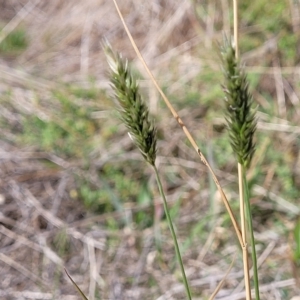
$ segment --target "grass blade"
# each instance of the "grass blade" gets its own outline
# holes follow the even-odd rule
[[[69,274],[65,268],[64,269],[67,275],[71,281],[72,283],[75,287],[80,295],[81,295],[82,299],[87,300],[88,300],[88,299],[81,290]]]

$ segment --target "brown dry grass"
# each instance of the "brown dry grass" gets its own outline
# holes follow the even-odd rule
[[[122,128],[116,138],[107,143],[101,138],[96,137],[97,145],[90,156],[90,166],[87,171],[84,159],[59,157],[49,152],[42,152],[36,147],[17,144],[17,134],[24,115],[35,115],[44,120],[53,119],[60,123],[56,111],[60,108],[50,94],[52,90],[63,89],[66,82],[85,87],[90,85],[89,75],[94,77],[98,88],[109,88],[105,73],[107,68],[100,42],[106,37],[114,48],[133,61],[135,66],[146,79],[146,74],[136,57],[111,1],[97,0],[59,1],[5,1],[0,1],[0,19],[3,24],[23,26],[30,39],[29,47],[17,57],[0,56],[0,95],[10,92],[11,110],[2,105],[0,113],[10,127],[3,128],[0,143],[0,299],[80,299],[63,270],[64,266],[90,299],[184,299],[184,293],[179,274],[174,273],[174,254],[166,223],[161,224],[164,241],[162,252],[158,252],[154,246],[152,228],[141,230],[136,227],[114,230],[107,226],[109,219],[120,220],[124,217],[120,212],[97,215],[87,211],[76,197],[77,184],[73,174],[87,178],[101,189],[97,175],[106,161],[114,161],[121,167],[134,158],[141,170],[145,171],[153,188],[153,178],[130,143]],[[297,294],[290,264],[288,237],[276,223],[279,219],[289,229],[293,224],[288,216],[299,214],[299,207],[280,196],[272,164],[259,160],[275,135],[274,147],[280,147],[283,154],[293,145],[300,131],[298,126],[293,126],[300,114],[299,97],[299,67],[279,65],[275,36],[244,55],[250,74],[263,73],[259,90],[254,92],[255,98],[264,109],[272,107],[261,92],[266,90],[278,100],[278,118],[268,118],[267,114],[260,113],[259,130],[267,134],[266,142],[259,146],[255,162],[263,165],[263,181],[254,186],[255,202],[262,211],[255,221],[258,243],[262,299],[279,299],[283,289],[288,296]],[[200,89],[203,94],[212,87],[195,83],[194,77],[208,69],[220,70],[213,43],[221,38],[222,30],[228,31],[228,1],[210,1],[197,19],[191,1],[141,1],[125,0],[119,2],[124,17],[145,59],[161,85],[168,86],[168,92],[184,100],[187,87]],[[159,103],[159,98],[149,80],[145,79],[140,83],[149,98],[151,109],[158,117],[161,134],[164,138],[160,143],[158,160],[163,174],[174,179],[165,181],[169,203],[175,203],[181,198],[181,208],[175,220],[181,242],[185,241],[193,228],[207,216],[211,197],[215,208],[214,226],[203,227],[184,254],[185,268],[193,290],[199,299],[209,296],[223,277],[238,247],[233,232],[224,227],[224,214],[217,214],[224,209],[210,193],[208,175],[195,154],[186,144],[183,134]],[[188,107],[180,109],[180,115],[202,143],[219,134],[211,129],[220,122],[215,116],[208,124],[206,117],[209,106],[200,103],[192,112]],[[242,270],[241,263],[237,261],[217,299],[243,299]],[[223,170],[215,170],[223,183],[232,188],[236,180],[231,157]],[[93,115],[103,117],[99,127],[114,123],[104,114],[111,108],[103,96],[95,105],[100,110]],[[126,213],[132,214],[141,208],[133,201],[126,204]],[[295,153],[290,164],[296,165],[298,150],[296,145]],[[118,155],[121,147],[127,150],[127,154]],[[290,110],[294,111],[289,120],[285,113]],[[160,202],[158,194],[154,194],[153,202]],[[44,161],[50,161],[55,165],[50,168]],[[266,214],[276,215],[276,222]],[[291,25],[297,26],[294,15]],[[245,27],[244,32],[257,30]],[[237,196],[231,191],[229,199]],[[177,106],[184,107],[183,100]],[[35,98],[40,98],[37,106]],[[264,202],[266,195],[270,200]]]

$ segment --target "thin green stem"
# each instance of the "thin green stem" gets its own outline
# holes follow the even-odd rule
[[[256,300],[260,300],[259,289],[258,269],[257,264],[257,258],[256,254],[255,241],[253,228],[252,219],[251,209],[250,198],[250,194],[247,180],[246,175],[245,169],[243,166],[243,179],[245,196],[245,200],[246,212],[250,236],[252,251],[252,259],[253,275],[255,291],[255,296]]]
[[[186,276],[181,256],[178,244],[176,235],[171,218],[169,212],[167,202],[165,196],[160,179],[158,171],[155,165],[153,165],[160,194],[163,200],[164,209],[172,236],[176,254],[180,267],[186,292],[187,296],[187,299],[191,300],[192,299],[190,290]]]

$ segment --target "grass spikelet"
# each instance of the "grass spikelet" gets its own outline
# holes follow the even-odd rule
[[[129,130],[129,134],[132,139],[141,152],[146,161],[151,164],[155,173],[157,184],[163,201],[164,209],[171,233],[178,262],[180,267],[187,298],[188,300],[192,300],[191,293],[185,272],[183,263],[174,227],[170,216],[167,202],[159,174],[155,164],[156,154],[156,144],[157,140],[156,133],[156,128],[149,116],[149,111],[147,106],[144,102],[139,92],[138,85],[132,75],[128,64],[127,60],[123,60],[119,54],[115,54],[107,42],[104,46],[104,48],[111,71],[110,80],[115,93],[115,97],[119,104],[119,111],[121,119]]]
[[[251,162],[255,149],[255,145],[253,139],[257,124],[255,116],[256,111],[251,108],[253,103],[252,98],[248,90],[248,84],[246,75],[242,69],[238,60],[235,54],[235,50],[227,39],[224,39],[224,44],[221,48],[221,52],[223,64],[223,70],[225,79],[225,83],[223,87],[225,94],[226,107],[227,111],[226,119],[231,143],[233,150],[237,157],[238,162],[246,168],[248,168]]]
[[[121,120],[126,126],[132,139],[140,151],[147,162],[154,166],[156,157],[156,144],[157,140],[156,135],[156,128],[152,120],[150,119],[149,112],[147,105],[145,104],[139,91],[139,87],[136,81],[131,74],[131,71],[127,60],[123,60],[120,54],[114,53],[109,44],[105,44],[104,48],[109,66],[111,70],[110,75],[110,79],[112,87],[113,88],[115,97],[119,104],[119,111]]]
[[[256,300],[260,300],[259,291],[259,284],[257,263],[256,252],[251,210],[250,195],[246,174],[246,170],[250,165],[255,149],[255,145],[253,141],[257,123],[256,118],[256,110],[252,110],[252,97],[248,90],[248,84],[246,75],[240,64],[236,54],[238,47],[234,48],[229,41],[225,37],[223,47],[221,47],[221,53],[223,65],[223,71],[225,79],[225,83],[223,87],[225,93],[226,111],[226,117],[231,145],[237,158],[238,164],[239,189],[240,199],[240,211],[243,246],[243,259],[246,294],[246,299],[251,300],[251,293],[249,271],[248,250],[246,238],[246,219],[247,219],[252,251],[253,274]],[[236,42],[239,40],[235,37]]]

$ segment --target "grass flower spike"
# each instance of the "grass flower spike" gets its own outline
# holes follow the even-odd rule
[[[132,76],[128,64],[127,60],[123,60],[120,55],[114,53],[107,42],[104,48],[111,71],[110,78],[115,93],[115,97],[119,104],[119,111],[121,119],[129,130],[129,134],[132,139],[141,152],[146,161],[152,166],[155,173],[156,179],[161,197],[163,201],[164,209],[171,233],[177,258],[179,263],[186,292],[187,299],[191,300],[191,294],[184,268],[182,259],[174,227],[170,216],[167,202],[158,171],[155,164],[156,154],[156,144],[157,140],[156,133],[156,129],[152,121],[149,116],[149,111],[147,106],[144,102],[139,92],[138,85]]]
[[[235,55],[235,50],[227,39],[225,40],[224,45],[221,49],[221,53],[223,62],[223,70],[225,78],[225,83],[224,88],[227,112],[226,118],[230,137],[230,141],[234,152],[237,156],[238,162],[246,168],[249,166],[255,150],[255,145],[253,139],[256,128],[255,110],[251,110],[252,102],[252,97],[248,90],[248,84],[246,76],[241,67]]]
[[[226,118],[231,145],[237,158],[238,164],[239,189],[240,199],[240,209],[241,225],[243,244],[243,255],[244,271],[246,294],[246,299],[251,300],[251,293],[249,271],[248,253],[246,227],[246,220],[247,218],[248,227],[252,250],[252,254],[253,274],[256,300],[260,300],[259,291],[259,284],[257,263],[256,252],[251,210],[250,195],[246,174],[246,170],[250,165],[255,149],[255,145],[253,139],[257,123],[255,115],[256,111],[251,108],[253,101],[248,89],[248,84],[246,75],[240,66],[236,53],[238,47],[234,48],[227,39],[224,39],[224,44],[221,50],[223,65],[223,71],[225,79],[224,87],[226,106]]]
[[[121,56],[113,52],[110,46],[107,43],[104,48],[111,71],[110,78],[115,95],[120,107],[119,108],[120,117],[128,129],[130,136],[140,151],[147,162],[154,166],[156,157],[156,129],[150,117],[148,108],[145,104],[139,91],[138,85],[135,79],[131,75],[127,60],[123,60]]]

